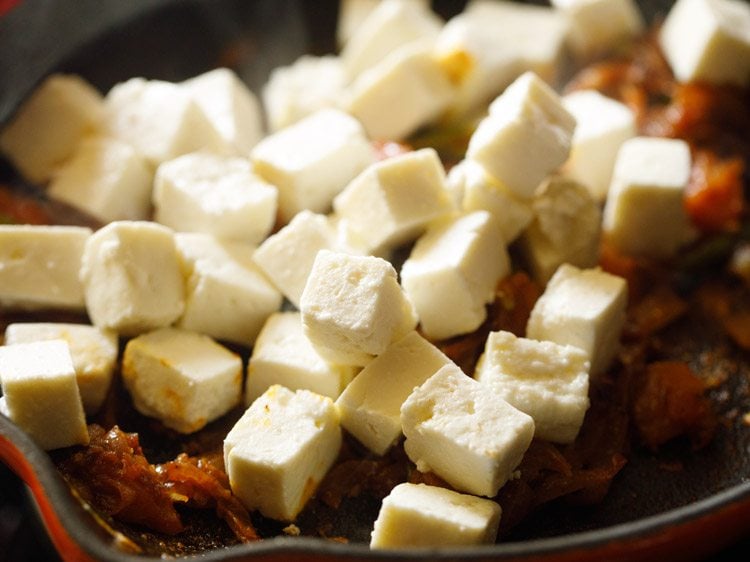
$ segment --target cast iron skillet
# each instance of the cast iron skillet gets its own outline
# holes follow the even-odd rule
[[[257,93],[273,67],[290,62],[304,52],[323,53],[333,50],[336,2],[281,0],[142,0],[137,5],[117,0],[78,0],[74,3],[25,0],[0,18],[0,126],[9,119],[20,102],[44,76],[54,70],[79,73],[104,92],[117,82],[133,76],[180,80],[220,65],[232,66]],[[336,544],[317,539],[285,537],[210,551],[203,556],[207,560],[363,560],[367,559],[506,560],[697,559],[714,552],[750,531],[750,430],[738,420],[722,426],[712,444],[698,455],[681,449],[667,453],[667,462],[681,462],[682,471],[664,471],[665,458],[636,450],[603,504],[585,511],[557,504],[524,522],[503,544],[478,548],[425,551],[370,552],[366,544]],[[0,415],[0,458],[27,483],[40,515],[58,551],[65,559],[125,561],[145,559],[120,550],[72,495],[47,454],[5,418]],[[729,395],[722,408],[750,412],[748,355],[729,350],[725,361],[741,365],[728,383],[717,391]],[[461,9],[463,2],[437,1],[437,9],[446,17]],[[8,165],[0,162],[0,183],[21,184]],[[650,19],[665,3],[647,2]],[[710,336],[703,343],[711,348]]]

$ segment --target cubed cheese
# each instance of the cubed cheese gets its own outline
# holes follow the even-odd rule
[[[452,363],[442,352],[413,330],[402,338],[392,343],[384,352],[369,363],[346,388],[336,402],[341,416],[341,423],[344,428],[377,455],[383,455],[397,442],[402,433],[400,415],[400,408],[412,391],[443,367]]]
[[[689,180],[691,171],[691,157],[689,145],[684,140],[637,137],[625,142],[618,153],[610,189],[603,216],[603,234],[614,247],[623,253],[661,258],[673,256],[680,247],[692,238],[693,231],[683,203],[685,188]]]
[[[49,180],[56,168],[72,155],[81,139],[87,134],[94,132],[99,128],[103,113],[101,95],[80,77],[55,74],[46,79],[21,106],[16,114],[0,134],[0,149],[13,163],[25,178],[34,183],[42,183]]]
[[[221,238],[258,244],[267,236],[275,223],[278,200],[278,190],[254,174],[249,161],[243,158],[217,155],[206,152],[196,152],[165,162],[158,167],[155,177],[153,199],[155,210],[155,220],[177,231],[209,233]]]
[[[84,247],[91,234],[91,229],[83,227],[56,226],[0,225],[0,304],[7,307],[84,309],[84,293],[79,274]]]
[[[331,399],[305,390],[291,391],[275,384],[253,403],[228,434],[224,442],[224,461],[232,491],[249,510],[257,510],[266,517],[286,521],[293,521],[316,490],[317,486],[338,456],[342,438],[337,412]]]
[[[417,242],[401,270],[401,282],[419,317],[421,329],[425,336],[431,339],[444,339],[476,330],[486,318],[486,305],[494,300],[496,283],[510,272],[510,261],[497,218],[486,211],[476,211],[442,220],[433,224]]]
[[[374,525],[370,546],[374,549],[385,549],[409,547],[435,547],[491,544],[495,542],[501,514],[501,507],[494,501],[460,493],[440,487],[423,484],[402,483],[396,486],[384,500]]]
[[[536,438],[559,443],[570,443],[576,438],[589,405],[588,391],[589,387],[589,363],[587,353],[576,347],[515,337],[511,332],[500,331],[489,333],[484,351],[478,363],[474,378],[481,383],[493,385],[500,396],[509,403],[534,418]]]
[[[96,413],[104,401],[110,386],[118,353],[118,336],[112,331],[82,324],[56,323],[12,323],[5,330],[5,341],[6,345],[61,339],[67,343],[76,373],[77,383],[85,413],[90,415]]]
[[[406,440],[404,446],[407,454],[421,472],[434,472],[457,490],[490,497],[495,496],[500,488],[509,478],[520,462],[532,439],[534,432],[534,423],[531,417],[508,404],[491,386],[482,384],[467,376],[454,364],[443,368],[412,392],[401,408],[402,427]]]
[[[209,337],[192,332],[173,328],[163,328],[131,339],[125,348],[122,364],[123,381],[131,396],[136,409],[142,414],[159,419],[164,425],[182,433],[192,433],[199,430],[237,405],[241,398],[243,371],[241,358],[215,342]]]
[[[120,221],[111,223],[90,236],[85,245],[80,275],[84,288],[86,306],[90,318],[95,325],[102,328],[109,328],[123,335],[133,335],[156,328],[170,325],[182,314],[184,306],[184,287],[172,231],[166,227],[152,223],[135,221]]]
[[[355,256],[322,249],[317,255],[301,298],[301,311],[305,333],[319,353],[331,362],[350,365],[365,365],[375,356],[385,351],[388,346],[415,328],[417,320],[414,310],[398,283],[396,271],[391,264],[380,258],[368,256]]]
[[[373,10],[380,4],[381,0],[342,0],[339,4],[339,8],[336,38],[339,45],[345,44]],[[406,0],[420,3],[425,9],[429,8],[430,0]]]
[[[531,313],[527,326],[527,337],[538,340],[554,342],[558,344],[576,346],[587,353],[591,364],[590,375],[599,375],[609,367],[619,348],[621,332],[624,324],[627,299],[627,284],[623,278],[595,269],[580,269],[564,263],[550,280],[543,294],[537,301]]]
[[[46,450],[88,444],[89,438],[83,408],[76,381],[76,374],[67,344],[61,340],[48,341],[11,345],[0,347],[0,381],[5,402],[5,413],[41,447]]]

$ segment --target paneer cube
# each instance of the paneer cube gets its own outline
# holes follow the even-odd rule
[[[442,220],[433,224],[417,242],[401,270],[401,282],[407,295],[416,308],[422,331],[426,337],[435,340],[444,339],[476,330],[486,318],[486,305],[494,300],[496,284],[510,272],[510,261],[497,218],[486,211],[477,211]]]
[[[413,330],[392,344],[381,354],[370,362],[350,383],[335,402],[340,413],[342,426],[375,454],[384,455],[398,441],[402,433],[400,415],[400,408],[412,391],[443,367],[453,363],[440,350]]]
[[[240,402],[243,376],[243,365],[240,357],[217,343],[207,336],[188,331],[171,328],[163,328],[131,339],[125,347],[122,364],[122,378],[137,410],[144,415],[159,419],[164,425],[181,433],[189,434],[202,429],[205,425],[226,413]]]
[[[83,408],[76,381],[76,374],[67,344],[60,340],[0,346],[0,381],[2,388],[5,413],[42,448],[48,450],[71,446],[88,444],[89,438]]]
[[[588,356],[591,364],[590,376],[598,376],[608,368],[619,350],[621,333],[624,325],[627,300],[627,285],[624,279],[597,269],[580,269],[564,263],[550,280],[542,296],[537,300],[527,324],[527,337],[542,341],[549,341],[562,345],[571,345],[582,349]]]
[[[275,384],[253,403],[228,434],[224,442],[224,461],[232,491],[249,510],[257,510],[266,517],[283,521],[293,521],[316,490],[318,485],[338,456],[342,438],[337,411],[331,399],[305,390],[291,391]]]
[[[501,514],[501,507],[494,501],[452,491],[445,488],[423,484],[402,483],[396,486],[384,500],[374,526],[370,546],[374,549],[387,549],[409,547],[428,547],[463,546],[495,543]]]
[[[381,0],[342,0],[339,4],[339,9],[336,33],[337,42],[340,46],[346,43],[367,18],[372,11],[381,3]],[[409,2],[419,2],[426,10],[430,5],[430,0],[403,0]]]
[[[577,436],[589,405],[588,391],[589,387],[589,363],[587,354],[581,349],[568,345],[563,346],[548,341],[542,342],[524,338],[518,338],[508,331],[490,332],[484,351],[478,363],[474,378],[481,383],[492,385],[501,397],[513,406],[532,417],[535,425],[535,438],[561,443],[572,443]]]
[[[432,471],[457,490],[483,496],[494,497],[519,464],[533,437],[534,423],[531,417],[508,404],[491,386],[482,384],[467,376],[455,364],[443,368],[412,392],[401,407],[401,423],[406,440],[404,446],[407,454],[420,472]]]

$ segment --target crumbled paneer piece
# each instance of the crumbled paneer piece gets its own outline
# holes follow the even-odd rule
[[[14,323],[7,326],[5,333],[5,344],[9,345],[61,339],[67,343],[75,370],[77,383],[85,413],[91,415],[97,412],[103,403],[111,383],[114,369],[118,354],[118,339],[116,334],[110,330],[82,324],[58,323],[28,323]]]
[[[366,253],[385,254],[394,248],[417,238],[430,222],[451,212],[453,208],[446,186],[445,172],[436,151],[430,147],[387,159],[372,165],[354,179],[334,201],[335,212],[348,229],[354,245]]]
[[[517,337],[509,332],[502,331],[489,333],[484,351],[478,363],[474,378],[481,383],[493,385],[500,396],[510,404],[533,418],[535,425],[535,437],[558,443],[571,443],[576,438],[589,405],[588,391],[589,387],[589,363],[587,354],[577,347]]]
[[[293,521],[316,490],[318,485],[338,456],[342,438],[337,411],[331,399],[306,390],[292,391],[275,384],[253,403],[228,434],[224,442],[224,461],[232,491],[249,510],[258,510],[263,516],[282,521]]]
[[[0,149],[27,180],[33,183],[44,183],[50,179],[57,167],[72,155],[81,139],[86,135],[96,132],[100,126],[103,112],[101,95],[81,77],[55,74],[46,79],[21,106],[10,122],[0,131]]]
[[[401,282],[407,295],[416,308],[423,334],[434,341],[475,331],[487,317],[486,306],[494,299],[496,284],[510,272],[510,261],[498,221],[494,216],[486,211],[477,211],[447,218],[434,223],[416,243],[401,270]]]
[[[501,507],[494,501],[460,493],[440,487],[421,484],[402,483],[396,486],[384,500],[374,526],[370,546],[374,549],[384,549],[408,547],[418,547],[463,546],[495,543],[501,514]]]
[[[86,243],[81,262],[80,278],[83,285],[87,311],[94,325],[111,329],[122,335],[134,335],[153,329],[170,325],[182,314],[184,307],[184,285],[172,231],[166,227],[145,221],[118,221],[109,224],[90,236]]]
[[[750,6],[747,2],[736,0],[678,0],[672,7],[660,31],[660,43],[665,56],[678,80],[683,82],[698,81],[745,86],[750,82]]]
[[[365,365],[375,356],[384,352],[391,343],[399,339],[417,326],[417,318],[413,308],[398,283],[396,271],[390,263],[380,258],[369,256],[355,256],[322,249],[317,255],[300,301],[302,317],[305,333],[319,353],[330,362],[348,365]]]
[[[543,294],[537,301],[531,313],[527,326],[527,337],[533,339],[578,347],[587,353],[591,364],[590,373],[593,377],[599,375],[609,367],[620,347],[620,338],[625,319],[627,299],[627,285],[624,279],[597,269],[581,269],[565,263],[556,272],[550,280]]]
[[[325,360],[315,349],[304,334],[300,312],[278,312],[269,317],[263,327],[254,345],[252,355],[249,361],[245,394],[245,404],[250,404],[274,384],[278,384],[291,390],[306,389],[335,400],[355,376],[357,369],[351,366],[333,364]]]
[[[163,163],[158,167],[154,182],[153,202],[155,209],[155,220],[179,232],[204,232],[221,238],[245,242],[256,245],[263,241],[273,227],[276,219],[278,200],[278,190],[254,174],[249,161],[244,158],[224,156],[203,152],[195,152]]]
[[[684,191],[691,174],[691,157],[689,145],[684,140],[674,139],[637,137],[625,142],[618,153],[609,194],[604,210],[602,227],[604,236],[616,249],[625,254],[664,258],[673,256],[680,247],[692,239],[694,232],[683,204]]]
[[[71,446],[88,444],[89,438],[83,408],[76,381],[76,374],[67,343],[61,340],[39,342],[0,346],[0,378],[4,404],[3,413],[9,417],[43,449],[48,450]]]
[[[84,293],[79,274],[84,247],[91,234],[91,229],[83,227],[64,226],[0,225],[0,305],[5,307],[34,309],[45,308],[84,309]]]
[[[400,408],[413,389],[421,384],[443,367],[453,363],[440,350],[413,330],[402,338],[394,342],[381,354],[369,363],[365,367],[346,388],[336,402],[341,418],[341,425],[376,455],[383,455],[395,444],[402,434],[400,415]]]
[[[489,116],[482,120],[471,138],[466,156],[481,164],[487,173],[511,190],[515,195],[523,199],[529,199],[544,178],[568,159],[576,119],[563,106],[560,97],[534,73],[526,72],[511,85],[490,106]]]
[[[146,220],[150,214],[153,171],[147,161],[129,144],[110,138],[97,136],[82,140],[72,157],[56,171],[46,192],[52,197],[84,211],[104,223],[118,220]]]
[[[335,109],[323,109],[278,132],[266,137],[253,149],[251,157],[256,173],[279,189],[279,214],[282,222],[289,222],[295,214],[305,209],[318,213],[323,213],[329,210],[333,199],[350,181],[375,160],[375,155],[360,123],[348,114]]]
[[[404,446],[407,454],[421,472],[432,471],[457,490],[483,496],[494,497],[519,464],[533,437],[534,423],[531,417],[508,404],[491,385],[484,385],[467,376],[456,365],[449,365],[440,370],[412,392],[401,407],[401,423],[406,440]]]
[[[249,346],[253,344],[267,318],[281,308],[282,296],[259,269],[252,259],[255,247],[250,244],[220,240],[210,235],[195,233],[176,233],[175,240],[182,271],[186,281],[186,294],[184,311],[177,323],[179,327],[208,335],[214,338]]]
[[[181,433],[189,434],[202,429],[205,425],[226,413],[240,402],[243,376],[243,365],[240,357],[217,343],[207,336],[184,330],[172,328],[163,328],[131,339],[125,347],[122,364],[122,377],[137,410],[144,415],[159,419],[164,425]]]

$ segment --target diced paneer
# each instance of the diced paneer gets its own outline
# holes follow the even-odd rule
[[[623,278],[595,269],[580,269],[564,263],[550,280],[543,294],[536,303],[531,313],[527,326],[527,337],[533,339],[578,347],[587,353],[591,364],[590,376],[598,376],[609,367],[619,349],[621,332],[625,321],[625,312],[627,301],[627,284]]]
[[[300,312],[279,312],[270,316],[264,325],[253,348],[253,352],[249,361],[245,397],[245,404],[250,404],[275,383],[292,390],[305,389],[335,400],[354,377],[356,370],[353,366],[331,364],[319,355],[304,334]]]
[[[589,363],[587,354],[577,347],[517,337],[509,332],[502,331],[489,333],[484,351],[479,361],[474,378],[483,384],[494,385],[494,390],[510,404],[533,418],[535,425],[535,438],[561,443],[571,443],[577,436],[589,405],[588,391],[589,387]]]
[[[481,164],[488,174],[511,190],[517,197],[529,199],[544,178],[568,159],[575,122],[574,117],[565,110],[558,95],[535,74],[529,72],[522,75],[491,104],[489,116],[482,120],[470,140],[467,157]]]
[[[90,236],[86,243],[81,263],[80,277],[83,284],[87,311],[94,325],[111,329],[122,335],[133,335],[153,329],[170,325],[182,314],[184,306],[184,287],[172,230],[154,223],[139,221],[120,221],[111,223]]]
[[[5,344],[10,345],[60,339],[67,343],[76,373],[77,383],[85,413],[91,415],[97,412],[103,403],[110,386],[118,353],[118,336],[112,331],[82,324],[54,323],[12,323],[5,330]]]
[[[155,176],[153,198],[156,221],[180,232],[202,232],[226,239],[258,244],[268,235],[275,223],[278,203],[278,190],[254,174],[249,161],[240,157],[230,157],[197,151],[163,163],[158,168]]]
[[[391,264],[380,258],[369,256],[355,256],[322,249],[317,255],[301,298],[301,312],[305,333],[319,353],[330,362],[348,365],[365,365],[375,356],[384,352],[391,343],[399,339],[416,327],[417,318],[412,306],[398,283],[396,271]]]
[[[417,242],[401,269],[401,281],[406,293],[416,309],[424,336],[434,340],[444,339],[476,330],[486,318],[486,305],[494,299],[497,282],[510,272],[510,262],[506,247],[497,219],[486,211],[477,211],[444,219],[433,224]]]
[[[576,120],[577,124],[573,135],[570,156],[564,167],[567,175],[579,181],[588,188],[597,201],[602,202],[607,196],[618,151],[623,143],[636,135],[635,117],[633,111],[625,105],[601,94],[594,90],[584,90],[574,92],[563,97],[563,105]]]
[[[279,214],[283,222],[289,222],[294,215],[305,209],[319,213],[328,212],[333,199],[350,181],[375,160],[375,154],[359,122],[345,113],[334,109],[323,109],[280,131],[265,138],[252,150],[252,161],[258,174],[279,189]]]
[[[26,179],[34,183],[43,183],[50,179],[56,168],[72,155],[81,139],[86,135],[98,131],[103,113],[101,95],[90,85],[81,78],[67,75],[51,75],[39,87],[21,106],[11,121],[0,133],[0,149],[11,161]]]
[[[494,501],[452,491],[445,488],[423,484],[402,483],[396,486],[384,500],[374,526],[370,546],[374,549],[386,549],[408,547],[464,546],[495,543],[501,514],[501,507]]]
[[[698,81],[745,86],[750,82],[750,5],[746,2],[735,0],[678,0],[673,6],[662,26],[660,34],[661,47],[677,79],[683,82]]]
[[[91,234],[91,229],[83,227],[60,226],[0,225],[0,304],[5,307],[34,309],[45,308],[84,309],[84,290],[79,275],[84,247]]]
[[[400,408],[412,391],[443,367],[452,363],[440,350],[413,330],[402,338],[392,343],[384,352],[369,363],[346,388],[336,402],[340,413],[342,426],[375,454],[383,455],[398,441],[402,433],[400,415]]]
[[[93,137],[82,140],[76,151],[68,161],[58,169],[51,181],[47,191],[50,197],[62,201],[87,213],[104,223],[119,220],[145,220],[149,216],[151,209],[151,194],[153,178],[153,170],[146,160],[129,144],[114,139],[103,137]]]
[[[685,189],[691,174],[691,157],[689,145],[684,140],[637,137],[625,142],[618,153],[610,189],[603,216],[603,235],[621,253],[662,258],[673,256],[680,247],[692,238],[693,231],[683,203]]]
[[[61,340],[48,341],[10,345],[0,347],[0,382],[2,386],[5,413],[43,449],[48,450],[71,446],[88,444],[89,438],[83,408],[76,381],[76,374],[67,344]]]
[[[401,423],[406,440],[404,446],[407,454],[421,472],[432,471],[457,490],[483,496],[494,497],[519,464],[533,437],[534,425],[532,418],[507,403],[491,386],[482,384],[465,375],[458,367],[451,365],[443,368],[412,392],[401,408]]]
[[[263,515],[275,520],[292,521],[299,514],[339,454],[342,438],[337,411],[331,399],[305,390],[291,391],[275,384],[253,403],[228,434],[224,442],[224,461],[232,491],[249,510],[257,510]]]
[[[175,238],[176,246],[186,283],[186,296],[184,312],[176,324],[182,328],[206,334],[214,338],[249,346],[253,344],[267,318],[281,307],[282,297],[252,260],[255,247],[246,243],[223,241],[209,235],[196,233],[176,233]]]
[[[226,413],[240,402],[243,376],[242,359],[207,336],[188,331],[171,328],[163,328],[129,340],[125,348],[122,365],[122,377],[137,410],[144,415],[159,419],[164,425],[181,433],[189,434],[202,429],[205,425]]]
[[[346,109],[360,121],[371,138],[382,140],[402,140],[420,128],[436,120],[447,108],[454,96],[454,88],[447,75],[430,49],[421,45],[407,46],[392,53],[381,62],[358,77],[348,91]]]
[[[370,13],[381,3],[381,0],[342,0],[339,4],[339,9],[336,35],[338,44],[342,45],[346,43],[367,18]],[[420,3],[425,9],[429,8],[430,0],[405,0]]]
[[[183,85],[205,114],[226,145],[234,148],[237,154],[247,156],[252,148],[263,136],[262,114],[260,104],[256,97],[231,69],[217,68],[185,81]]]
[[[453,208],[446,187],[445,171],[435,150],[428,148],[389,158],[371,166],[352,181],[334,201],[334,208],[339,218],[346,221],[345,226],[350,232],[355,244],[367,253],[383,254],[398,246],[415,239],[424,231],[428,223],[449,213]]]

